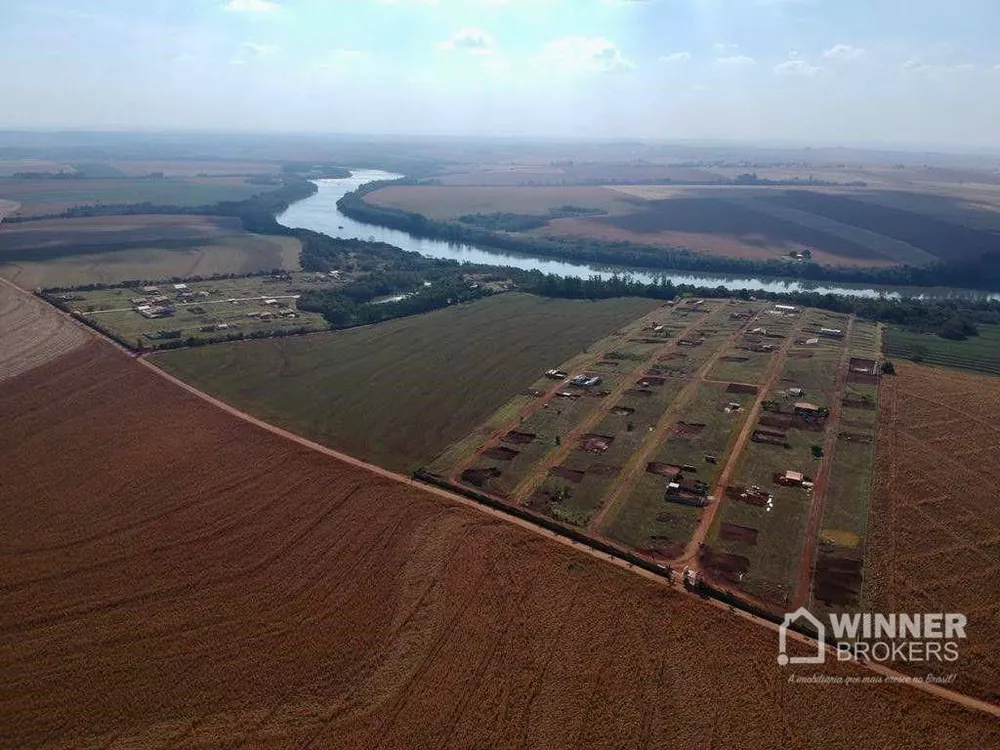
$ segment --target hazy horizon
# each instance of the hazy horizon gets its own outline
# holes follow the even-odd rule
[[[9,71],[0,126],[4,130],[331,134],[349,137],[483,137],[645,141],[891,149],[1000,150],[1000,53],[993,44],[1000,27],[1000,4],[992,0],[916,0],[904,6],[889,0],[358,0],[157,0],[141,4],[109,0],[97,11],[70,0],[43,0],[6,10],[0,33],[0,57]]]

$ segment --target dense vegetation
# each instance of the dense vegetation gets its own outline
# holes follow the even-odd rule
[[[414,180],[368,183],[338,200],[338,209],[354,219],[408,232],[417,236],[458,243],[476,244],[488,248],[558,258],[570,261],[658,269],[727,274],[743,276],[787,277],[805,280],[845,283],[868,283],[887,286],[951,286],[1000,291],[1000,250],[995,243],[983,247],[983,257],[937,263],[926,266],[897,266],[885,268],[853,268],[825,267],[812,262],[789,263],[784,260],[763,260],[702,255],[683,249],[674,249],[622,241],[609,241],[590,238],[563,239],[512,234],[462,222],[436,221],[421,214],[366,203],[363,196],[390,184],[417,184]]]

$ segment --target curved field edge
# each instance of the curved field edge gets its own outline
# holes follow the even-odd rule
[[[430,461],[449,445],[463,437],[501,405],[536,380],[541,373],[591,345],[596,340],[657,307],[657,301],[637,299],[590,301],[549,299],[518,293],[499,295],[421,315],[348,330],[300,337],[243,342],[169,352],[152,356],[151,361],[177,377],[249,413],[321,443],[393,469],[412,469]]]
[[[90,338],[85,332],[65,318],[55,313],[44,303],[11,287],[0,281],[0,330],[2,337],[0,348],[0,382],[19,375],[73,350],[87,342]]]
[[[179,389],[106,346],[94,344],[0,386],[0,456],[10,472],[8,522],[0,531],[0,627],[5,635],[1,718],[9,747],[52,748],[123,743],[137,748],[170,746],[545,747],[695,746],[708,738],[718,746],[854,748],[860,735],[874,746],[900,749],[931,738],[935,747],[988,747],[1000,741],[994,721],[898,685],[796,685],[776,663],[773,633],[495,519],[353,467],[244,423]],[[861,676],[856,668],[832,664],[834,676]]]

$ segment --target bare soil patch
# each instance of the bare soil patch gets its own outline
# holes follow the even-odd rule
[[[758,530],[753,528],[735,524],[723,523],[720,528],[720,537],[725,540],[741,542],[752,545],[756,544],[758,534]]]

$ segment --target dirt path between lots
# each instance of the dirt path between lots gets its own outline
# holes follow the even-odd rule
[[[610,406],[617,404],[626,390],[635,387],[636,380],[640,378],[665,351],[676,349],[679,341],[684,339],[693,331],[704,326],[707,322],[713,319],[728,307],[727,303],[688,326],[675,336],[665,341],[663,346],[657,347],[635,368],[623,377],[615,389],[604,398],[600,399],[594,409],[560,440],[560,445],[541,458],[536,467],[514,488],[510,495],[509,502],[520,506],[545,479],[551,468],[560,465],[576,446],[581,436],[591,431],[608,412]]]
[[[838,367],[834,390],[834,397],[831,401],[830,411],[826,420],[822,459],[817,472],[810,498],[810,505],[805,534],[805,546],[800,563],[800,575],[790,609],[795,610],[807,603],[816,555],[820,522],[821,524],[825,493],[835,452],[839,431],[838,427],[842,406],[842,400],[847,377],[851,348],[851,343],[856,317],[851,315],[845,337],[845,344]]]
[[[660,586],[665,586],[682,595],[695,597],[706,604],[777,633],[780,629],[777,624],[714,599],[698,596],[684,588],[682,582],[672,583],[662,576],[635,566],[624,560],[561,536],[527,521],[486,506],[465,497],[417,481],[323,446],[258,419],[207,394],[170,375],[143,358],[138,358],[138,363],[176,386],[237,418],[310,449],[367,470],[380,477],[411,486],[529,531],[630,572]],[[908,686],[965,708],[1000,718],[1000,706],[953,691],[940,685],[909,681],[909,676],[872,662],[855,662],[860,667],[894,680],[904,680]],[[109,338],[86,326],[79,324],[95,338],[113,346],[130,358],[135,359],[135,355]],[[815,649],[815,641],[794,631],[787,631],[788,639]],[[4,282],[24,294],[31,294],[9,282]],[[826,650],[834,654],[832,646]],[[56,313],[66,314],[51,308]]]
[[[793,329],[788,333],[769,366],[762,383],[757,386],[758,390],[757,396],[732,449],[725,466],[719,476],[712,494],[713,500],[703,512],[698,526],[686,546],[683,554],[676,562],[685,564],[698,571],[697,552],[707,536],[717,512],[725,500],[725,491],[746,444],[756,424],[762,404],[781,372],[791,345],[807,319],[803,314]]]
[[[676,424],[682,410],[687,406],[704,383],[709,382],[706,377],[719,360],[760,316],[760,312],[731,334],[706,361],[699,369],[692,380],[671,403],[658,422],[653,432],[647,437],[639,451],[633,455],[627,468],[587,527],[589,532],[597,534],[607,519],[613,517],[618,508],[630,495],[651,455],[659,448],[666,435]]]
[[[460,483],[460,475],[478,460],[484,451],[498,446],[505,435],[519,426],[523,420],[540,409],[566,387],[566,380],[557,380],[548,391],[526,404],[509,420],[497,429],[471,456],[456,463],[450,470],[448,476],[451,482]],[[621,329],[621,336],[615,336],[614,341],[573,368],[585,370],[604,359],[621,341],[634,333],[639,333],[648,319],[662,316],[662,308],[658,308]]]

